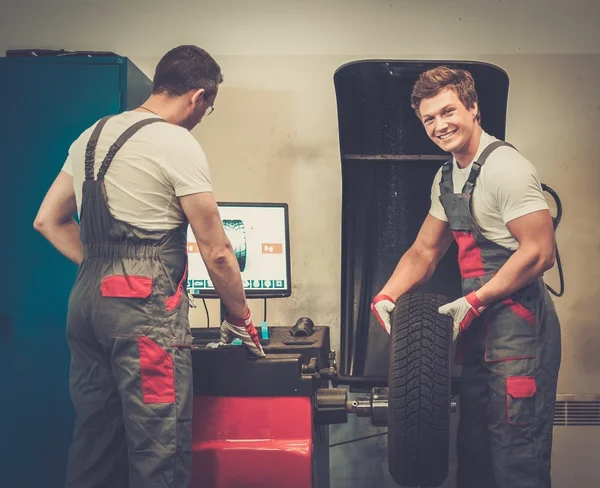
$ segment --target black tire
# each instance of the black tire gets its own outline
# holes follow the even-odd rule
[[[448,474],[449,460],[450,385],[451,363],[452,322],[450,317],[439,315],[438,307],[448,302],[444,296],[414,293],[400,297],[392,314],[390,364],[389,375],[388,438],[388,466],[392,477],[399,485],[409,487],[436,487],[442,485]]]
[[[237,259],[241,272],[245,271],[247,255],[247,247],[245,227],[242,220],[230,220],[226,219],[222,221],[225,232],[232,245],[234,253]]]

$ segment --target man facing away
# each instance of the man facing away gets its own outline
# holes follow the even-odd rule
[[[101,119],[81,135],[70,147],[68,158],[41,205],[34,225],[62,254],[80,266],[69,300],[67,323],[67,339],[71,353],[70,390],[77,417],[68,463],[67,487],[156,488],[178,488],[189,486],[191,469],[192,370],[187,283],[187,228],[189,223],[214,285],[229,313],[221,328],[221,338],[225,343],[238,336],[254,357],[264,356],[244,294],[238,262],[226,237],[211,186],[209,167],[201,147],[189,131],[213,110],[223,73],[215,60],[202,48],[186,45],[172,49],[158,62],[149,99],[137,109]],[[81,226],[72,217],[78,210]]]

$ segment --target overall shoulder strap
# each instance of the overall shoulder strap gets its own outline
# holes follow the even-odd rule
[[[97,176],[97,180],[103,180],[108,169],[119,149],[136,133],[144,127],[151,124],[159,122],[167,122],[161,118],[148,118],[135,123],[125,131],[109,149],[105,158],[102,163]]]
[[[487,146],[483,151],[477,160],[473,162],[472,168],[463,188],[462,193],[466,193],[471,194],[475,185],[475,183],[480,174],[481,168],[485,163],[490,154],[495,150],[500,147],[504,146],[515,147],[504,141],[495,141]]]
[[[93,174],[95,159],[95,155],[97,143],[102,130],[109,119],[113,117],[113,115],[110,115],[103,118],[97,123],[87,144],[85,152],[85,181],[93,180]]]
[[[440,186],[440,194],[450,193],[454,193],[452,174],[452,158],[443,164],[442,169],[441,179],[439,184]]]

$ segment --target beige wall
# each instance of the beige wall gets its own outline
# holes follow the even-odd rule
[[[442,56],[485,54],[547,54],[598,53],[599,43],[597,32],[599,14],[597,0],[268,0],[88,0],[2,0],[0,7],[0,46],[24,46],[63,47],[73,49],[112,49],[127,55],[156,55],[175,44],[188,42],[202,45],[215,54],[286,55],[342,55],[417,56],[425,55]]]
[[[192,43],[206,47],[220,62],[226,77],[213,114],[194,131],[209,157],[216,196],[219,200],[284,201],[290,205],[293,294],[289,299],[269,300],[269,321],[288,326],[301,316],[311,316],[318,324],[331,325],[335,348],[339,350],[341,185],[336,105],[332,79],[334,71],[345,62],[371,58],[481,60],[505,68],[510,78],[507,136],[537,167],[542,180],[558,191],[565,207],[558,237],[568,291],[556,303],[563,327],[564,350],[559,389],[563,392],[600,392],[600,219],[598,130],[600,126],[600,62],[599,9],[597,0],[574,1],[552,0],[454,1],[450,0],[358,1],[235,1],[187,2],[129,1],[4,0],[0,8],[0,53],[9,48],[35,47],[114,51],[130,58],[150,77],[161,54],[177,44]],[[200,304],[191,314],[195,325],[204,325],[204,310]],[[211,302],[211,323],[216,324],[219,309]],[[262,318],[262,303],[252,304],[259,322]],[[548,281],[557,288],[556,270],[548,273]]]

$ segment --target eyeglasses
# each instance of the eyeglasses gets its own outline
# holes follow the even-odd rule
[[[213,102],[206,111],[205,115],[208,116],[212,113],[214,112],[214,104]],[[208,100],[205,93],[203,93],[202,96],[205,100],[206,101],[208,102]],[[212,101],[214,102],[214,100]]]

